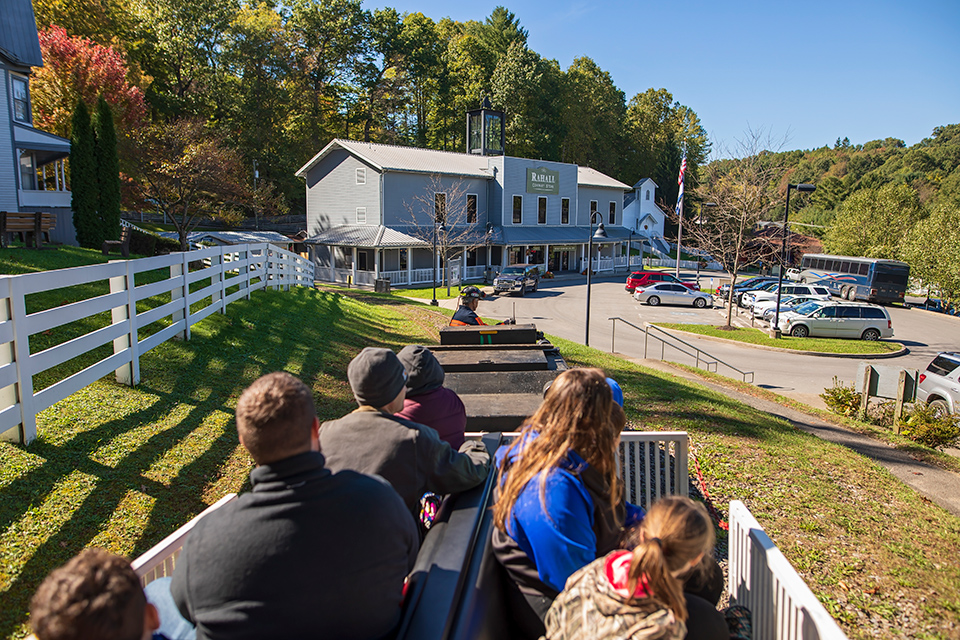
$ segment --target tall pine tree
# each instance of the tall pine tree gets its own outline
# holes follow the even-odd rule
[[[120,236],[121,197],[117,148],[117,140],[112,111],[102,94],[98,99],[97,109],[93,124],[95,137],[95,151],[99,190],[99,230],[102,235],[97,247],[105,240],[118,240]]]
[[[88,109],[82,100],[78,100],[72,119],[70,162],[73,220],[78,242],[82,247],[99,248],[103,240],[98,213],[99,189],[96,162],[94,137]]]

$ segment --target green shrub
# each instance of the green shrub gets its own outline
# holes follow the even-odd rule
[[[839,414],[850,417],[855,416],[859,410],[861,402],[861,393],[857,391],[853,385],[847,386],[843,385],[839,380],[837,376],[833,377],[833,386],[824,390],[820,395],[829,409]]]
[[[921,444],[938,449],[956,445],[960,439],[960,417],[951,414],[937,415],[937,411],[925,403],[920,402],[915,404],[901,430],[901,434]]]
[[[157,244],[158,237],[148,233],[144,233],[136,230],[132,230],[129,243],[130,253],[145,256],[154,256]]]
[[[168,238],[158,237],[156,239],[156,254],[158,255],[167,254],[173,252],[180,251],[180,244],[178,240]]]

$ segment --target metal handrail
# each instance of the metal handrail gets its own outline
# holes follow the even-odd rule
[[[754,372],[745,372],[672,334],[646,321],[642,328],[620,317],[612,317],[608,320],[613,321],[611,352],[615,352],[615,332],[617,320],[622,322],[640,331],[644,332],[645,336],[644,343],[644,358],[647,358],[648,348],[648,338],[653,337],[661,342],[661,360],[664,359],[665,349],[667,345],[696,360],[696,366],[700,369],[701,354],[706,357],[702,359],[707,371],[716,373],[718,363],[740,374],[743,382],[754,383]],[[692,349],[695,353],[691,353],[675,344],[669,343],[662,337],[650,334],[650,329],[654,329],[665,335],[671,339]],[[749,382],[746,376],[750,377]]]

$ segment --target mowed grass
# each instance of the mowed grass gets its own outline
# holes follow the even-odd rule
[[[775,339],[765,332],[754,328],[736,328],[728,329],[716,326],[695,324],[661,323],[659,321],[656,325],[665,329],[673,329],[722,339],[775,348],[826,353],[863,355],[892,353],[903,348],[902,344],[890,341],[874,341],[822,338],[801,338],[785,335],[779,339]]]
[[[297,289],[289,292],[261,291],[194,326],[192,340],[166,343],[142,357],[142,384],[130,389],[105,378],[42,413],[38,419],[40,438],[28,448],[0,442],[0,600],[0,637],[24,637],[28,600],[45,575],[87,546],[98,545],[134,558],[225,493],[244,489],[252,462],[238,444],[232,415],[237,397],[260,374],[281,369],[297,374],[313,388],[321,420],[342,415],[354,407],[345,374],[347,362],[364,346],[398,347],[413,342],[433,343],[448,317],[422,304],[409,304],[400,297],[350,291]],[[795,430],[787,423],[700,386],[567,341],[553,339],[572,366],[599,366],[622,383],[630,425],[643,430],[686,430],[714,501],[725,518],[728,500],[742,499],[851,637],[905,637],[957,637],[960,621],[960,520],[918,496],[870,460]]]

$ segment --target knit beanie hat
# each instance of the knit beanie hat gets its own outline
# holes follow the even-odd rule
[[[407,375],[406,385],[409,397],[424,394],[437,389],[443,385],[445,374],[439,362],[429,349],[420,345],[407,345],[396,355],[405,368]]]
[[[393,401],[398,395],[405,385],[406,375],[403,365],[390,349],[366,347],[348,365],[347,373],[349,382],[358,405],[370,406],[379,409]]]

